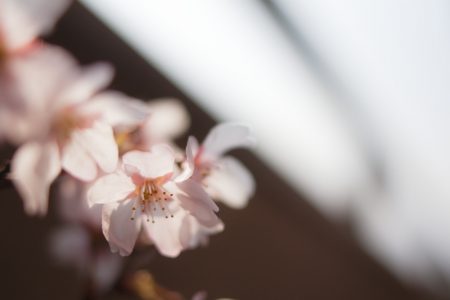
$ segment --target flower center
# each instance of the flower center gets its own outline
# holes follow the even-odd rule
[[[131,150],[144,150],[145,148],[142,141],[141,132],[141,128],[139,126],[131,128],[114,128],[114,135],[116,142],[118,146],[120,155],[122,155],[127,152]]]
[[[198,180],[203,182],[204,185],[205,183],[205,179],[206,179],[210,176],[213,171],[218,169],[219,167],[218,165],[211,162],[202,162],[195,165],[195,170],[194,177]]]
[[[156,182],[151,180],[147,180],[140,186],[138,186],[136,191],[140,197],[137,197],[135,203],[132,208],[132,213],[131,220],[134,220],[137,209],[139,208],[142,214],[146,216],[146,221],[149,222],[155,223],[155,214],[162,213],[167,220],[169,217],[174,218],[173,214],[169,211],[168,204],[169,201],[173,200],[173,194],[169,192]]]
[[[70,140],[71,135],[75,129],[87,128],[92,125],[93,121],[95,120],[95,116],[81,116],[77,113],[75,109],[71,108],[67,108],[61,112],[53,123],[52,129],[58,140],[61,144],[65,143],[69,138]]]

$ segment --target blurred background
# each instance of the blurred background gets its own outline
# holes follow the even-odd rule
[[[250,299],[450,299],[450,5],[449,1],[389,0],[372,1],[350,0],[341,1],[321,0],[214,1],[200,0],[193,2],[130,0],[80,0],[63,18],[49,41],[63,45],[84,63],[100,59],[113,62],[118,74],[113,87],[137,97],[176,96],[185,102],[192,116],[192,132],[202,137],[214,121],[239,121],[251,125],[258,139],[257,157],[244,151],[236,153],[256,175],[258,191],[250,206],[242,212],[221,211],[227,227],[224,234],[212,239],[211,247],[185,254],[177,261],[161,260],[152,267],[165,285],[191,294],[197,289],[209,290],[211,295]],[[13,209],[16,219],[24,218],[18,204]],[[42,299],[62,299],[43,291]],[[11,289],[11,295],[27,295]],[[25,246],[11,239],[16,248]],[[38,219],[27,223],[43,224]],[[216,266],[212,273],[207,264]],[[71,294],[77,300],[75,287]]]

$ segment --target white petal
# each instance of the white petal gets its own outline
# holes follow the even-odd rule
[[[195,166],[195,156],[198,151],[199,145],[198,147],[198,142],[196,138],[192,136],[190,136],[187,143],[186,150],[186,156],[185,160],[182,165],[183,169],[182,171],[175,179],[176,182],[181,182],[186,180],[191,177],[194,172]]]
[[[88,202],[90,205],[97,204],[111,203],[123,200],[128,196],[135,190],[135,186],[130,177],[118,170],[117,172],[106,175],[96,180],[93,184],[88,191]]]
[[[97,63],[80,69],[77,68],[77,73],[75,77],[71,82],[59,96],[58,103],[60,107],[64,107],[86,101],[92,97],[92,96],[111,82],[114,72],[112,66],[106,63]]]
[[[67,8],[71,1],[67,0],[47,1],[49,0],[1,0],[0,23],[2,43],[4,43],[8,50],[11,51],[24,47],[38,37],[39,35],[44,34],[51,30],[57,19]]]
[[[165,218],[165,215],[159,210],[154,213],[154,222],[144,222],[144,227],[149,237],[153,242],[156,247],[161,254],[168,257],[177,257],[184,248],[181,242],[180,236],[182,228],[182,224],[185,213],[182,211],[178,211],[173,213],[174,217]]]
[[[220,222],[219,218],[215,214],[219,209],[214,202],[204,190],[202,186],[198,183],[192,180],[188,180],[183,182],[175,184],[180,189],[180,193],[175,191],[169,186],[170,182],[167,186],[167,189],[172,192],[179,201],[181,206],[192,214],[199,222],[205,226],[215,226]]]
[[[249,128],[243,125],[231,123],[223,123],[216,126],[210,131],[205,140],[202,146],[203,148],[205,158],[215,159],[219,157],[225,153],[235,148],[242,147],[249,147],[255,145],[255,138],[251,133]]]
[[[206,186],[206,190],[213,198],[221,201],[232,208],[237,209],[244,208],[248,203],[250,197],[254,194],[255,188],[255,183],[252,174],[237,160],[231,157],[225,157],[217,162],[217,167],[212,168],[210,175],[204,180]]]
[[[173,172],[175,159],[173,151],[166,145],[156,145],[151,148],[150,152],[134,151],[127,152],[122,158],[124,166],[127,171],[135,172],[139,172],[140,175],[145,178],[151,178],[153,179],[164,176]]]
[[[11,178],[24,201],[25,209],[28,214],[39,214],[43,215],[47,212],[48,202],[48,197],[49,189],[51,184],[59,174],[61,169],[59,153],[56,143],[52,141],[44,143],[30,142],[20,147],[16,152],[12,160],[12,165]]]
[[[112,172],[116,169],[118,161],[118,148],[114,138],[113,132],[111,126],[103,122],[97,121],[89,128],[80,130],[73,131],[73,137],[86,151],[94,160],[103,171],[108,173]]]
[[[91,181],[95,179],[97,175],[97,167],[95,162],[93,159],[82,146],[82,145],[74,135],[62,149],[62,168],[70,174],[75,177],[81,180],[86,181]]]
[[[143,131],[147,138],[155,143],[158,142],[164,142],[177,137],[184,133],[189,126],[190,121],[189,116],[185,108],[179,100],[167,98],[169,99],[152,100],[147,104],[151,111],[151,115],[148,120],[144,125]]]
[[[137,99],[129,97],[119,92],[106,91],[96,95],[89,101],[83,105],[83,110],[87,113],[100,116],[101,120],[114,127],[117,126],[136,126],[145,120],[150,114],[150,110],[145,103]]]
[[[132,209],[135,200],[127,200],[119,203],[106,204],[103,206],[102,221],[102,229],[105,237],[108,241],[113,251],[117,250],[121,256],[126,256],[131,254],[141,228],[141,219],[137,218],[131,221]]]

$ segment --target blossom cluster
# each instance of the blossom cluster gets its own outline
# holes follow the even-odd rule
[[[58,178],[59,190],[56,198],[61,202],[64,217],[101,229],[113,252],[129,256],[137,243],[154,245],[163,256],[176,257],[180,252],[206,243],[209,235],[222,231],[224,226],[217,214],[219,200],[234,208],[244,207],[255,190],[252,175],[240,162],[225,153],[235,148],[252,146],[255,140],[247,127],[236,123],[220,124],[213,128],[202,143],[190,136],[183,151],[172,140],[182,135],[188,127],[189,119],[184,107],[173,98],[147,102],[132,98],[119,92],[106,89],[113,76],[113,69],[109,64],[99,63],[82,67],[65,49],[43,42],[39,37],[50,30],[57,18],[68,5],[68,1],[52,1],[50,5],[45,5],[46,1],[32,1],[33,5],[24,5],[28,1],[0,0],[0,141],[14,145],[17,149],[12,158],[10,178],[23,200],[25,211],[30,215],[46,215],[48,208],[50,187]]]

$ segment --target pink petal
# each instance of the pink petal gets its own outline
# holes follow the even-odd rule
[[[198,151],[198,142],[196,138],[192,136],[190,136],[187,143],[186,150],[186,158],[184,162],[183,163],[183,169],[182,171],[175,179],[176,182],[181,182],[186,180],[191,177],[194,172],[195,166],[195,156]]]
[[[71,223],[86,224],[92,228],[101,229],[101,212],[102,208],[101,205],[95,205],[91,207],[88,206],[87,196],[87,192],[91,184],[80,181],[68,174],[61,177],[58,182],[57,207],[58,215],[64,220]]]
[[[181,207],[190,212],[199,222],[205,226],[214,226],[218,224],[221,220],[215,214],[219,209],[214,202],[204,190],[202,186],[198,183],[192,180],[189,180],[176,184],[180,191],[181,192],[174,192],[176,198],[179,200]],[[173,190],[168,183],[167,188],[169,190]]]
[[[20,145],[28,140],[33,136],[36,129],[28,123],[19,108],[16,110],[15,108],[11,107],[4,102],[2,102],[4,98],[0,99],[0,143],[6,141],[16,145]],[[0,81],[2,80],[0,77]],[[1,92],[1,86],[0,89]]]
[[[112,251],[114,252],[118,251],[120,255],[125,256],[131,254],[137,239],[141,226],[141,219],[139,218],[131,221],[132,208],[134,204],[134,200],[126,200],[119,203],[106,204],[103,206],[102,221],[102,227],[104,235],[110,245]]]
[[[151,114],[147,121],[144,125],[143,130],[148,139],[154,143],[159,142],[164,142],[170,140],[179,136],[185,132],[189,126],[190,121],[189,116],[185,108],[181,103],[181,102],[175,99],[168,98],[166,99],[162,99],[150,101],[148,104]]]
[[[182,230],[180,236],[182,243],[185,248],[193,249],[199,246],[207,246],[209,240],[209,236],[223,231],[224,225],[221,221],[214,226],[210,227],[203,226],[198,222],[196,218],[191,215],[186,215],[183,221]]]
[[[16,187],[24,202],[25,210],[28,214],[39,214],[43,215],[47,212],[48,202],[48,195],[50,186],[60,172],[61,168],[58,149],[56,143],[52,141],[44,143],[30,142],[20,147],[16,152],[12,160],[12,166],[11,177]]]
[[[112,203],[118,201],[123,200],[133,192],[136,188],[130,177],[118,170],[117,172],[106,175],[96,180],[93,184],[88,191],[87,197],[89,205],[98,204]]]
[[[62,149],[62,168],[70,174],[75,177],[81,180],[86,181],[91,181],[95,179],[97,175],[97,167],[95,162],[93,159],[82,146],[82,143],[79,142],[76,135],[72,135],[72,137]]]
[[[57,111],[56,107],[57,105],[56,96],[72,79],[77,66],[75,60],[64,50],[58,47],[46,45],[19,57],[15,56],[7,60],[1,69],[0,88],[0,92],[5,99],[9,100],[9,109],[13,112],[15,120],[14,126],[10,127],[10,131],[9,135],[13,137],[18,136],[13,142],[21,142],[26,139],[33,138],[40,138],[48,134],[54,115]]]
[[[144,227],[149,237],[153,242],[155,246],[162,255],[169,257],[177,257],[184,248],[182,244],[181,245],[180,235],[182,228],[183,217],[186,216],[184,212],[179,210],[179,211],[173,213],[174,217],[166,219],[164,214],[159,210],[154,213],[154,223],[150,222],[144,222]]]
[[[174,169],[174,165],[175,159],[173,151],[171,150],[169,146],[160,144],[162,145],[156,145],[151,148],[150,152],[134,151],[127,152],[122,158],[125,169],[129,172],[135,172],[139,173],[141,177],[147,178],[154,179],[165,176],[172,173]]]
[[[51,30],[57,19],[65,10],[69,5],[71,1],[67,0],[47,1],[49,0],[2,0],[0,3],[1,7],[0,12],[0,36],[8,51],[18,50],[26,46],[40,35],[47,33]]]
[[[242,209],[247,205],[250,197],[254,194],[255,188],[255,183],[252,174],[237,160],[231,157],[225,157],[217,162],[217,167],[211,169],[210,175],[205,179],[206,191],[215,199],[220,200],[232,208],[237,209]]]
[[[204,154],[205,158],[210,159],[215,159],[221,156],[225,153],[235,148],[242,147],[249,147],[254,145],[255,139],[252,135],[249,128],[243,125],[231,123],[224,123],[216,126],[210,131],[205,140],[202,146],[204,150]]]
[[[104,122],[97,121],[90,127],[85,129],[73,131],[72,137],[79,143],[94,160],[103,171],[108,173],[112,172],[116,169],[118,161],[118,147],[115,141],[112,128]]]
[[[114,72],[112,66],[106,63],[96,63],[92,65],[81,69],[76,69],[77,73],[72,81],[59,96],[58,103],[60,107],[65,107],[79,103],[88,100],[96,93],[110,83],[113,77]]]
[[[146,104],[140,100],[132,98],[118,92],[106,91],[96,95],[89,101],[83,105],[83,111],[92,115],[100,115],[101,120],[114,127],[117,126],[135,126],[141,123],[150,115],[150,111]]]

